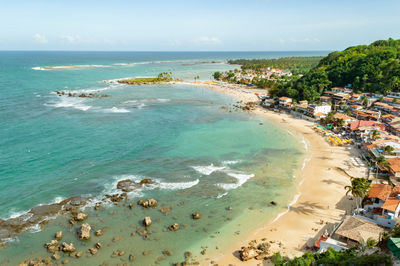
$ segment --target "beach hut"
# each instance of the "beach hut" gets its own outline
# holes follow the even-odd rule
[[[376,224],[365,219],[354,216],[346,216],[342,224],[337,230],[335,234],[339,236],[358,243],[366,242],[370,238],[375,240],[380,241],[381,236],[385,230],[384,228]]]

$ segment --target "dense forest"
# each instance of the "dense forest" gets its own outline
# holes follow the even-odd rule
[[[271,92],[275,95],[284,95],[299,99],[306,99],[310,101],[314,101],[327,89],[334,86],[351,86],[355,92],[370,92],[386,94],[391,91],[400,91],[400,40],[388,39],[390,40],[380,40],[368,45],[361,45],[348,48],[340,52],[333,52],[321,60],[318,65],[302,77],[298,79],[293,79],[287,82],[278,83],[273,87]]]
[[[316,56],[314,57],[287,57],[275,59],[247,59],[229,60],[228,63],[231,64],[236,64],[241,65],[242,70],[250,69],[255,70],[259,70],[264,69],[268,67],[272,68],[276,68],[286,70],[290,70],[294,74],[305,74],[311,69],[317,66],[320,61],[323,57]]]

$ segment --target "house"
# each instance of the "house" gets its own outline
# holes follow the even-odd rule
[[[400,136],[400,117],[394,117],[396,118],[392,119],[390,123],[388,123],[388,131],[397,136]]]
[[[350,131],[354,131],[359,130],[366,131],[368,132],[376,130],[380,131],[384,131],[385,130],[385,126],[382,124],[374,121],[364,120],[359,120],[352,122],[349,127]]]
[[[395,157],[393,158],[388,158],[387,161],[389,164],[387,167],[388,170],[391,177],[395,178],[398,182],[400,177],[400,157]]]
[[[291,105],[292,101],[292,99],[287,97],[280,97],[279,100],[279,105],[282,106],[286,106]]]
[[[331,106],[326,104],[322,105],[310,104],[309,106],[308,104],[307,115],[311,117],[315,117],[317,113],[318,115],[319,113],[318,117],[320,117],[324,115],[326,116],[330,111],[331,113]]]
[[[387,184],[374,184],[371,188],[367,195],[367,199],[364,203],[364,208],[361,214],[372,221],[384,227],[393,228],[396,223],[399,216],[400,208],[400,186],[393,187]]]
[[[332,101],[332,97],[328,96],[321,96],[320,99],[320,101],[325,103],[330,102]]]
[[[345,123],[345,125],[347,125],[353,122],[357,121],[355,118],[348,116],[342,113],[335,113],[334,118],[337,119],[342,119]]]

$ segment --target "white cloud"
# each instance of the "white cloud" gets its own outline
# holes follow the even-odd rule
[[[36,42],[44,44],[49,42],[48,41],[46,37],[45,36],[38,33],[37,33],[33,35],[33,37],[35,41]]]
[[[71,43],[76,43],[81,41],[81,39],[79,35],[64,35],[60,37],[62,38],[61,39],[64,41]]]
[[[221,42],[221,40],[219,38],[215,37],[211,37],[203,36],[205,37],[201,37],[195,40],[196,43],[204,45],[211,45],[220,44]]]

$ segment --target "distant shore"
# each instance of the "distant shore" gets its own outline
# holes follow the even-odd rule
[[[286,114],[279,114],[259,107],[250,112],[264,117],[295,135],[301,141],[305,141],[307,148],[306,160],[296,176],[299,181],[298,192],[294,197],[290,209],[283,210],[273,221],[265,221],[265,226],[246,236],[242,236],[225,250],[221,250],[214,254],[209,254],[208,259],[220,265],[239,264],[251,265],[260,263],[261,261],[253,260],[246,262],[242,262],[234,255],[241,247],[246,245],[252,240],[259,241],[265,237],[271,244],[271,254],[280,251],[281,255],[292,257],[302,255],[307,247],[311,247],[321,234],[332,229],[335,224],[339,222],[346,213],[350,213],[353,202],[345,194],[344,186],[350,185],[350,178],[336,168],[348,169],[346,162],[357,153],[353,148],[349,148],[329,145],[325,140],[312,129],[314,125],[312,122],[294,118]],[[230,85],[222,85],[199,81],[197,82],[183,82],[191,85],[205,87],[230,96],[245,103],[258,101],[255,92],[265,93],[265,90],[238,88],[232,89]]]

